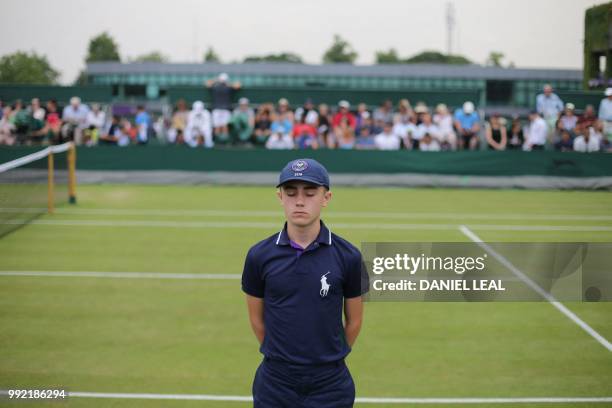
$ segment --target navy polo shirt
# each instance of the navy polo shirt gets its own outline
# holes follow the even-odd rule
[[[288,236],[286,222],[283,230],[251,247],[246,257],[242,279],[242,289],[247,294],[264,299],[264,313],[265,335],[260,350],[266,357],[298,364],[318,364],[341,360],[351,351],[345,338],[343,324],[343,298],[352,298],[364,294],[369,289],[367,273],[359,250],[347,241],[332,233],[321,220],[320,232],[315,241],[301,251],[293,247]]]

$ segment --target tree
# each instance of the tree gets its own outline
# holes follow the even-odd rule
[[[220,57],[215,51],[212,47],[209,47],[204,55],[204,62],[209,62],[220,63],[221,61]]]
[[[107,32],[103,32],[90,40],[88,48],[88,53],[86,58],[86,62],[107,61],[120,61],[120,57],[117,45],[111,36]]]
[[[298,55],[293,53],[285,52],[277,54],[271,54],[263,56],[249,56],[245,58],[243,62],[247,63],[248,62],[281,62],[303,64],[302,58]]]
[[[397,54],[396,50],[392,48],[391,48],[387,51],[377,51],[375,56],[377,65],[378,64],[393,64],[400,63],[402,62]]]
[[[470,60],[462,56],[458,55],[449,55],[443,54],[437,51],[424,51],[403,61],[409,63],[430,63],[447,64],[460,65],[473,64]]]
[[[164,63],[169,61],[169,58],[158,51],[153,51],[146,54],[139,56],[134,59],[134,62],[153,62]]]
[[[358,55],[353,49],[349,43],[336,34],[334,38],[333,44],[327,49],[323,56],[323,63],[353,63],[356,59]]]
[[[500,52],[495,51],[491,51],[488,57],[485,65],[497,67],[502,67],[502,62],[501,62],[504,57],[504,54]]]
[[[19,51],[15,53],[3,56],[0,60],[0,83],[23,84],[40,84],[49,85],[56,84],[60,73],[52,67],[44,55],[39,55],[34,52],[30,54]]]

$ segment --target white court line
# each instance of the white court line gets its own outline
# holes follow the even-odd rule
[[[22,219],[0,221],[0,225],[21,225],[25,224],[53,226],[78,226],[111,227],[195,228],[244,228],[267,229],[277,229],[280,223],[266,222],[218,221],[166,221],[144,220],[64,220],[42,219],[30,220]],[[508,231],[555,231],[578,232],[612,232],[612,226],[585,226],[543,225],[507,225],[485,224],[470,224],[471,228],[477,230]],[[409,224],[385,223],[338,223],[334,222],[333,226],[337,229],[397,230],[455,230],[461,226],[457,224],[449,224],[413,223]]]
[[[533,290],[549,302],[558,310],[585,331],[602,345],[609,351],[612,352],[612,344],[605,338],[596,331],[560,302],[556,298],[546,291],[504,257],[492,248],[466,226],[462,225],[460,228],[461,232],[491,255]]]
[[[212,280],[236,280],[241,278],[241,274],[207,274],[185,273],[170,273],[148,272],[112,272],[90,271],[0,271],[0,276],[33,276],[68,277],[85,277],[102,278],[157,279],[179,279]]]
[[[536,214],[481,213],[413,212],[338,212],[330,211],[325,214],[326,217],[341,218],[371,218],[416,219],[423,218],[446,219],[480,219],[529,220],[594,221],[612,221],[612,215]],[[282,211],[234,210],[184,210],[176,209],[172,210],[158,209],[115,209],[109,208],[103,209],[57,208],[54,211],[58,214],[81,215],[101,215],[118,216],[122,215],[159,216],[176,216],[185,217],[189,216],[230,217],[283,217]],[[45,208],[0,208],[0,213],[37,213],[48,210]]]
[[[468,397],[464,398],[415,398],[373,397],[356,397],[355,403],[372,404],[523,404],[546,403],[605,403],[612,402],[612,397],[514,397],[472,398]],[[252,396],[223,395],[199,394],[164,394],[142,393],[113,393],[91,392],[69,392],[67,397],[90,398],[123,399],[177,400],[221,401],[228,402],[253,402]],[[0,390],[0,395],[8,395],[8,390]]]

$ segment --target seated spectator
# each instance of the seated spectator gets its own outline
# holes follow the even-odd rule
[[[304,123],[314,126],[317,126],[318,120],[318,114],[311,99],[307,98],[302,107],[297,108],[295,112],[295,116],[294,120],[298,123],[302,123],[302,118],[305,118]]]
[[[401,146],[401,141],[400,137],[393,132],[393,126],[392,122],[386,122],[383,126],[383,132],[376,135],[374,139],[375,145],[378,150],[399,150]]]
[[[293,126],[293,133],[294,143],[297,149],[317,149],[318,147],[317,129],[311,124],[306,123],[307,119],[307,115],[302,115],[301,121]]]
[[[419,143],[419,147],[418,147],[420,151],[440,151],[440,146],[437,140],[432,137],[429,133],[425,133]]]
[[[428,111],[422,114],[422,123],[418,125],[416,130],[412,137],[412,149],[419,149],[419,144],[422,138],[427,134],[428,134],[435,139],[438,140],[440,139],[440,133],[438,127],[433,123],[431,115]]]
[[[374,111],[373,117],[374,121],[374,125],[382,129],[385,123],[393,122],[393,104],[391,100],[387,99]]]
[[[35,144],[41,144],[44,140],[44,135],[40,132],[45,126],[45,116],[46,112],[42,107],[38,98],[34,98],[31,100],[31,104],[29,108],[29,123],[28,127],[29,133],[29,138],[28,142],[31,142]]]
[[[589,104],[590,105],[586,105],[585,109],[582,115],[578,119],[576,126],[576,133],[579,133],[581,131],[577,128],[585,127],[589,127],[594,125],[597,120],[597,115],[595,114],[595,110],[593,105]]]
[[[359,103],[356,114],[355,113],[356,123],[355,132],[359,132],[360,127],[363,125],[365,120],[370,119],[371,121],[371,113],[368,111],[367,106],[365,103]]]
[[[495,113],[490,116],[490,121],[485,123],[485,136],[489,151],[490,150],[496,150],[500,151],[506,149],[507,141],[507,131],[505,126],[502,126],[501,121],[500,114]]]
[[[331,128],[331,119],[328,105],[324,104],[320,104],[319,106],[318,129],[317,127],[320,144],[320,146],[329,146],[330,140],[333,138],[329,136]]]
[[[83,142],[87,145],[91,146],[97,144],[100,133],[106,121],[106,117],[105,112],[101,110],[100,105],[96,103],[93,103],[91,111],[88,112],[86,124],[86,128],[83,133]]]
[[[375,138],[372,132],[373,126],[361,126],[359,130],[360,132],[356,138],[354,148],[358,150],[372,150],[377,148],[375,142]]]
[[[514,116],[512,121],[510,131],[508,138],[507,148],[513,150],[519,150],[523,148],[524,140],[523,127],[520,120],[518,116]]]
[[[46,103],[45,125],[40,132],[43,136],[48,138],[51,143],[57,144],[62,142],[61,132],[62,122],[58,109],[57,100],[51,99]]]
[[[470,101],[466,101],[461,109],[456,109],[454,116],[455,126],[459,135],[459,148],[464,149],[476,150],[479,144],[478,133],[480,130],[480,119],[478,114],[475,110],[474,104]]]
[[[414,110],[416,117],[416,122],[417,126],[421,124],[422,122],[422,118],[424,114],[429,113],[429,109],[427,105],[423,102],[417,102],[417,103]]]
[[[545,145],[547,140],[548,130],[548,126],[545,120],[541,117],[537,111],[531,111],[530,116],[529,114],[530,123],[527,129],[527,133],[525,142],[524,146],[524,150],[530,151],[537,150],[544,150]]]
[[[30,116],[29,112],[23,105],[22,101],[19,99],[13,104],[10,120],[15,128],[14,133],[17,138],[16,143],[21,144],[25,142],[27,138],[29,132],[30,120]]]
[[[185,143],[192,147],[203,146],[207,148],[212,148],[214,145],[212,131],[212,124],[211,115],[209,111],[205,109],[205,104],[201,101],[195,101],[192,106],[192,110],[189,114],[184,137]]]
[[[294,142],[293,138],[290,133],[278,132],[273,132],[267,140],[265,145],[267,149],[276,150],[288,150],[294,148]]]
[[[597,132],[593,130],[593,127],[585,127],[581,129],[581,133],[574,139],[573,147],[574,151],[587,153],[590,152],[596,152],[600,151],[601,147],[601,137]]]
[[[271,130],[272,134],[278,133],[284,135],[288,135],[291,139],[293,130],[294,118],[293,114],[289,108],[289,104],[286,98],[281,98],[278,103],[278,111],[275,115],[272,122],[271,126]]]
[[[272,122],[271,119],[273,107],[271,104],[262,104],[258,107],[257,114],[255,120],[254,130],[255,142],[256,143],[261,145],[266,143],[271,134],[271,126]]]
[[[348,117],[343,117],[338,128],[340,132],[336,134],[337,138],[337,148],[342,149],[349,150],[354,148],[355,144],[355,136],[354,129],[350,126]]]
[[[187,125],[189,114],[185,100],[179,99],[177,102],[175,111],[172,116],[171,121],[170,128],[167,135],[169,143],[184,144],[185,132]]]
[[[109,125],[103,130],[98,139],[98,145],[118,145],[121,122],[120,117],[114,114]]]
[[[338,103],[338,112],[334,115],[332,120],[333,136],[334,139],[332,143],[328,143],[328,148],[335,148],[341,138],[343,138],[348,126],[354,135],[356,124],[356,120],[353,114],[349,111],[350,105],[348,101],[343,100]]]
[[[229,140],[229,131],[228,127],[231,116],[230,110],[234,93],[238,91],[241,87],[240,81],[229,85],[229,77],[227,73],[220,73],[216,81],[212,80],[207,81],[206,85],[210,90],[212,98],[212,124],[214,128],[214,135],[216,140],[221,143],[227,143]]]
[[[82,144],[83,140],[83,131],[87,126],[87,116],[89,109],[86,105],[82,104],[80,97],[75,96],[70,99],[70,105],[65,107],[62,114],[62,121],[63,123],[61,131],[61,142],[72,140],[78,145]]]
[[[612,136],[612,87],[610,87],[605,90],[605,98],[602,99],[599,106],[598,115],[599,120],[603,122],[603,133],[608,141]]]
[[[255,121],[255,115],[253,110],[249,106],[249,101],[246,97],[239,98],[239,106],[234,111],[230,122],[231,132],[231,137],[233,142],[245,143],[250,141],[253,132]]]
[[[574,104],[570,103],[566,103],[564,113],[560,118],[557,123],[557,131],[566,130],[573,134],[578,122],[578,117],[574,114],[575,108]]]
[[[436,108],[436,112],[433,117],[433,123],[438,126],[439,138],[442,150],[457,150],[457,136],[453,127],[453,118],[445,104],[438,104]]]
[[[0,120],[0,145],[14,145],[16,141],[15,133],[15,128],[14,124],[10,121],[12,114],[12,106],[5,106],[2,110],[2,116]]]
[[[573,145],[574,147],[574,139],[570,131],[566,129],[562,129],[560,133],[560,139],[555,144],[555,150],[565,152],[574,150]]]
[[[408,99],[401,99],[398,104],[398,112],[394,114],[393,121],[394,124],[403,123],[409,123],[411,119],[414,114],[410,103]]]

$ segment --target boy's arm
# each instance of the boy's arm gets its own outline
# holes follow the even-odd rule
[[[345,337],[348,345],[352,347],[357,338],[361,328],[363,317],[363,305],[362,296],[358,296],[351,298],[345,298],[344,303],[345,325],[344,329],[345,333]]]
[[[264,309],[264,303],[263,298],[255,297],[247,294],[246,297],[247,304],[250,323],[253,331],[260,344],[262,344],[264,338],[265,332],[263,313]]]

